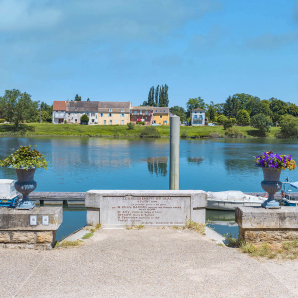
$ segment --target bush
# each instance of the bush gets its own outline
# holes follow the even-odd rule
[[[133,130],[135,128],[135,124],[130,122],[128,123],[127,124],[128,130]]]
[[[64,124],[67,124],[67,122],[68,121],[64,120]]]
[[[88,124],[89,120],[89,117],[85,114],[81,116],[80,121],[83,122],[87,122]]]
[[[186,131],[184,130],[181,134],[181,138],[187,138],[188,136]]]
[[[249,114],[246,110],[242,109],[243,110],[239,110],[237,114],[237,123],[241,125],[249,125],[250,123],[250,118]]]
[[[252,117],[251,122],[251,126],[258,129],[259,130],[261,134],[265,135],[266,133],[270,131],[270,127],[272,124],[271,120],[266,116],[265,115],[260,113]]]
[[[231,119],[227,119],[223,124],[225,130],[232,127],[233,125],[233,120]]]
[[[223,115],[219,115],[216,120],[219,124],[224,124],[224,122],[225,122],[229,119],[227,117]]]
[[[230,119],[234,125],[235,123],[236,125],[237,120],[236,122],[236,118],[230,118]]]
[[[159,132],[156,128],[157,127],[150,126],[148,126],[143,129],[142,130],[140,134],[140,137],[157,138],[161,137]]]
[[[220,133],[216,132],[211,132],[209,135],[210,138],[223,138],[223,134],[222,136]]]
[[[0,123],[4,123],[5,121],[5,119],[0,119]]]
[[[228,138],[243,138],[244,136],[244,135],[240,130],[235,127],[230,127],[232,128],[228,128],[225,133],[225,136]]]
[[[143,121],[141,121],[136,124],[140,125],[145,125],[145,122]]]
[[[282,116],[280,121],[279,123],[280,127],[280,131],[278,135],[278,137],[287,138],[297,138],[298,134],[298,119],[295,117],[291,115],[284,115],[286,116]]]

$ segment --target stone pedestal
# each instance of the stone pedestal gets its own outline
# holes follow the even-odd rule
[[[235,210],[235,220],[239,226],[239,239],[251,243],[258,243],[262,242],[273,243],[278,243],[291,240],[298,239],[298,207],[282,207],[279,209],[267,209],[260,207],[237,207]]]
[[[91,190],[86,193],[85,205],[87,208],[87,225],[95,225],[100,223],[102,227],[124,227],[134,225],[157,226],[184,226],[187,220],[191,220],[198,223],[205,223],[205,210],[207,203],[207,192],[201,191],[182,190],[177,191],[173,190],[123,190],[107,191]]]
[[[36,207],[31,210],[18,210],[6,208],[0,208],[0,247],[7,248],[23,248],[45,250],[51,249],[56,244],[56,232],[63,220],[63,212],[62,207]]]

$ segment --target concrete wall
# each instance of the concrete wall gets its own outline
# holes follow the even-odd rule
[[[91,190],[86,193],[85,205],[87,208],[87,225],[95,225],[99,223],[104,227],[123,227],[132,225],[159,226],[181,226],[185,225],[186,221],[190,219],[198,223],[205,223],[205,210],[207,203],[207,194],[203,191],[185,191],[145,190],[141,191],[133,190],[117,190],[113,191],[101,190]]]

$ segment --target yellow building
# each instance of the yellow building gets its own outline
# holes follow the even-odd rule
[[[98,104],[98,125],[125,125],[130,122],[130,113],[131,103],[129,102],[104,102],[100,101]]]
[[[153,112],[153,124],[165,125],[169,125],[170,124],[170,120],[169,109],[168,107],[154,107]]]

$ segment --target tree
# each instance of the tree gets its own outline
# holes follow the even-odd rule
[[[286,114],[288,110],[288,105],[287,103],[275,98],[271,98],[269,99],[270,103],[270,111],[271,109],[273,116],[272,114],[272,119],[274,123],[278,121],[282,115]]]
[[[87,97],[87,101],[90,101],[89,97],[88,99]]]
[[[168,107],[169,103],[168,92],[168,87],[165,83],[164,92],[164,100],[163,98],[164,103],[164,107]]]
[[[249,125],[250,123],[250,118],[249,114],[246,110],[242,109],[243,110],[239,110],[239,112],[237,114],[237,123],[243,125]]]
[[[233,122],[235,121],[231,120],[234,118],[229,118],[231,119],[227,119],[227,120],[223,122],[223,125],[225,130],[232,127],[233,126]]]
[[[85,114],[83,115],[82,115],[80,119],[81,123],[84,122],[88,123],[89,121],[89,117]]]
[[[3,115],[6,120],[12,123],[14,123],[16,128],[18,128],[19,124],[27,120],[34,115],[36,115],[38,107],[38,102],[31,100],[31,95],[27,94],[26,92],[22,93],[18,90],[14,89],[12,90],[6,90],[4,95],[1,100],[1,106],[5,108],[3,110]]]
[[[182,122],[186,121],[186,113],[184,108],[183,107],[175,106],[173,107],[172,107],[169,109],[171,113],[172,113],[180,117],[180,121]]]
[[[74,100],[75,101],[81,101],[81,95],[80,97],[77,93]]]
[[[288,114],[289,114],[296,117],[298,116],[298,106],[297,106],[294,104],[289,104],[288,107],[288,112],[287,110]]]
[[[251,126],[258,129],[259,130],[261,134],[265,135],[265,133],[270,131],[270,127],[272,124],[271,120],[266,116],[263,114],[258,114],[254,116],[253,116],[251,120]]]
[[[160,93],[159,84],[156,88],[155,95],[155,106],[158,107],[159,105],[159,91]]]
[[[219,115],[217,118],[217,122],[220,124],[224,124],[228,119],[227,117],[223,115]]]
[[[236,118],[238,112],[240,108],[240,104],[238,98],[234,96],[233,97],[229,96],[226,101],[224,105],[224,115],[228,117],[229,118]]]
[[[213,101],[212,100],[208,106],[207,104],[208,110],[206,114],[206,117],[210,117],[209,118],[210,121],[214,121],[215,119],[216,113],[216,109],[215,109]]]
[[[159,105],[157,106],[161,107],[164,107],[164,96],[165,90],[163,85],[162,84],[159,94]]]
[[[155,105],[154,98],[154,86],[152,86],[149,91],[148,98],[148,100],[147,105],[149,106],[153,106]]]
[[[297,138],[298,134],[298,119],[295,117],[291,115],[285,115],[280,118],[279,126],[280,124],[280,131],[279,136],[285,138]]]
[[[187,107],[187,117],[190,117],[191,111],[197,108],[200,108],[205,110],[206,106],[206,105],[204,101],[205,100],[200,97],[196,98],[189,98],[188,102],[186,103]]]

